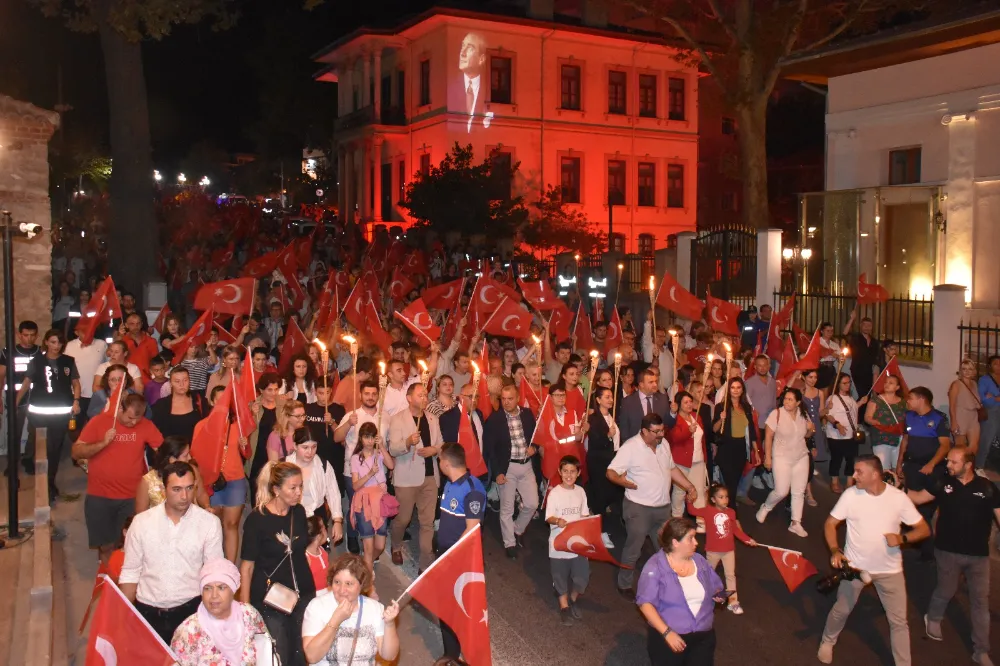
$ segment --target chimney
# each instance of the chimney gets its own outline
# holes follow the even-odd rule
[[[554,0],[527,0],[527,13],[529,18],[540,20],[545,20],[549,21],[553,20],[554,12]]]
[[[607,0],[581,0],[581,19],[583,24],[587,26],[599,28],[606,28],[608,24]]]

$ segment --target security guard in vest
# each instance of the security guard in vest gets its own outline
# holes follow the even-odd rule
[[[46,427],[49,497],[52,504],[59,495],[55,480],[70,422],[80,411],[79,400],[81,388],[79,375],[74,359],[62,353],[65,343],[63,332],[51,328],[42,339],[46,355],[31,359],[17,397],[19,401],[30,390],[28,401],[29,428]]]
[[[905,483],[908,490],[919,491],[935,486],[946,473],[945,460],[951,445],[948,417],[942,412],[933,408],[933,393],[925,387],[915,387],[908,393],[905,421],[906,431],[902,439],[895,472],[898,478]],[[933,501],[919,505],[918,510],[930,526],[938,503]],[[921,560],[933,561],[934,542],[932,537],[921,542]]]
[[[36,343],[38,332],[38,325],[32,320],[23,320],[18,327],[17,338],[13,350],[14,369],[13,380],[13,389],[15,393],[20,390],[28,365],[32,359],[45,354]],[[31,432],[22,455],[21,460],[25,472],[34,475],[34,438]],[[24,432],[27,415],[27,404],[16,403],[16,435],[19,443]],[[10,389],[7,376],[7,359],[12,350],[8,348],[0,352],[0,384],[4,384],[5,391]],[[0,404],[0,411],[7,408],[5,396]],[[0,436],[6,438],[6,430]]]
[[[482,483],[470,474],[467,468],[464,448],[459,443],[444,443],[439,454],[440,473],[448,479],[443,491],[440,507],[440,520],[437,534],[438,550],[442,553],[452,546],[468,531],[473,529],[483,520],[486,504],[486,492]],[[461,647],[457,636],[444,622],[440,622],[445,658],[458,659],[461,655]]]

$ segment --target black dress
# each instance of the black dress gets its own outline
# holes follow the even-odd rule
[[[609,435],[609,425],[599,410],[590,414],[588,418],[589,429],[586,461],[589,478],[587,489],[589,507],[593,515],[604,515],[608,507],[618,505],[624,492],[609,481],[606,475],[608,467],[615,456],[613,440]]]
[[[242,546],[240,556],[242,561],[254,563],[250,587],[250,604],[261,613],[270,634],[274,638],[282,664],[286,666],[304,666],[305,662],[301,641],[302,618],[306,607],[316,595],[315,585],[309,567],[305,550],[310,541],[307,531],[306,512],[302,505],[294,505],[285,516],[272,513],[266,507],[251,512],[244,522]],[[287,615],[266,605],[263,600],[268,588],[268,580],[299,591],[299,599],[292,613]],[[285,560],[286,550],[279,538],[282,534],[291,538],[292,554]]]

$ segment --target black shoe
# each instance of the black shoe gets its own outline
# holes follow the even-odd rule
[[[636,594],[634,589],[630,588],[622,588],[618,587],[620,588],[616,588],[619,595],[629,601],[634,603],[636,598]]]
[[[355,537],[347,537],[347,548],[350,553],[355,554],[359,554],[361,549],[359,543],[358,539]]]
[[[577,620],[583,620],[582,612],[580,611],[576,602],[571,601],[569,606],[570,612],[573,618]]]
[[[517,560],[517,549],[514,547],[507,547],[505,550],[508,557],[513,560]]]
[[[26,461],[23,463],[23,467],[26,474],[31,475],[35,475],[35,465],[34,461]]]
[[[515,534],[515,540],[517,547],[521,548],[525,548],[524,534]]]
[[[573,620],[570,609],[568,608],[561,608],[559,612],[560,616],[560,621],[563,626],[572,626]]]

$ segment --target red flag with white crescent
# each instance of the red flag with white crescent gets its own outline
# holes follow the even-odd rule
[[[420,295],[428,309],[450,309],[454,307],[459,303],[462,290],[465,279],[464,278],[446,282],[441,285],[425,288]]]
[[[556,536],[553,542],[553,548],[558,551],[572,553],[592,560],[606,562],[618,567],[628,568],[617,561],[605,547],[602,538],[602,517],[594,515],[572,521]]]
[[[428,346],[434,341],[440,339],[442,329],[434,324],[429,313],[422,300],[418,298],[401,311],[395,311],[394,316],[402,321],[417,337],[418,342],[423,346]]]
[[[365,330],[370,340],[383,350],[387,357],[391,357],[391,345],[393,341],[391,335],[384,329],[374,304],[369,300],[364,307],[365,319],[366,323]]]
[[[544,280],[526,281],[518,278],[517,283],[526,301],[537,310],[542,311],[553,310],[563,303],[552,289],[548,282]]]
[[[563,303],[553,310],[550,316],[549,325],[549,332],[553,337],[556,343],[562,342],[569,339],[571,335],[571,328],[573,321],[573,312]]]
[[[89,630],[85,662],[85,666],[108,666],[116,664],[142,664],[152,666],[168,666],[177,662],[178,658],[127,599],[115,584],[106,575]]]
[[[158,314],[156,319],[151,327],[151,329],[162,335],[164,331],[165,319],[172,314],[168,304],[164,303]]]
[[[820,343],[820,332],[818,327],[813,336],[805,353],[791,366],[790,371],[798,370],[803,371],[818,368],[820,365],[820,360],[822,352],[822,347]]]
[[[617,348],[622,344],[623,340],[622,326],[617,307],[613,307],[611,316],[608,323],[604,352],[608,353]]]
[[[88,345],[92,342],[100,324],[109,322],[113,319],[122,317],[121,307],[113,280],[109,275],[95,291],[84,309],[76,327],[76,331],[83,344]]]
[[[290,319],[288,326],[284,332],[284,339],[280,348],[278,370],[280,375],[284,375],[288,371],[293,358],[297,354],[305,352],[309,346],[309,342],[294,319]]]
[[[263,278],[270,275],[277,267],[279,256],[281,252],[277,250],[256,258],[251,259],[244,264],[243,271],[243,275],[255,278]]]
[[[515,303],[521,300],[520,295],[513,289],[486,276],[481,276],[476,285],[468,308],[488,317],[500,304],[505,296]]]
[[[727,335],[736,336],[740,334],[738,323],[738,319],[742,309],[737,305],[722,299],[714,298],[710,293],[706,295],[706,302],[707,322],[712,329]]]
[[[522,378],[519,389],[519,406],[528,409],[537,420],[541,406],[542,396],[545,392],[545,388],[541,387],[537,390],[533,388],[526,378]]]
[[[656,304],[675,313],[683,318],[695,321],[700,319],[705,306],[699,299],[681,285],[670,273],[666,272],[661,280],[655,300]]]
[[[473,476],[479,477],[487,473],[487,467],[483,457],[479,442],[474,431],[470,416],[463,406],[460,410],[460,420],[458,434],[458,443],[464,448],[466,455],[466,466]]]
[[[389,287],[389,296],[395,301],[403,301],[406,297],[415,287],[414,283],[405,275],[399,266],[394,271]]]
[[[772,547],[767,547],[772,559],[790,592],[794,592],[805,580],[818,573],[816,567],[803,557],[803,553]]]
[[[858,304],[862,305],[866,305],[885,302],[890,298],[886,288],[876,283],[868,283],[866,280],[866,274],[862,272],[859,276],[858,291]]]
[[[238,279],[219,281],[206,284],[200,287],[195,297],[193,308],[199,310],[213,310],[217,313],[231,314],[235,315],[249,312],[254,293],[255,278],[239,278]]]
[[[487,321],[483,329],[484,332],[493,335],[518,339],[524,339],[530,336],[530,328],[532,320],[531,314],[514,301],[505,298],[493,312]]]
[[[586,312],[583,309],[582,300],[578,306],[576,320],[573,332],[575,339],[575,348],[587,350],[594,348],[594,343],[591,326],[590,319]]]
[[[905,395],[909,390],[907,385],[904,379],[896,356],[893,356],[888,362],[874,383],[872,392],[878,394],[883,392],[885,383],[886,377],[890,375],[897,377],[900,383],[900,387]]]
[[[213,330],[214,316],[212,309],[208,309],[199,317],[188,331],[176,341],[171,350],[174,355],[174,360],[177,365],[184,360],[189,347],[204,344]]]

